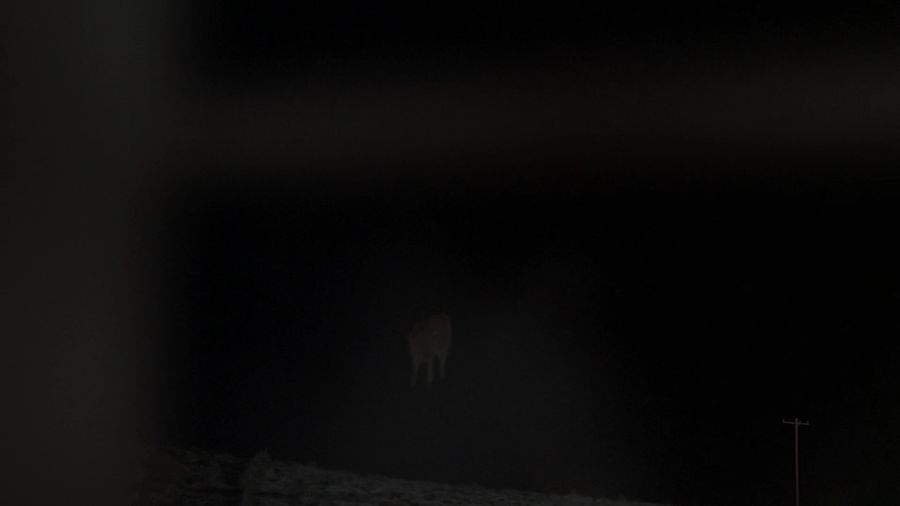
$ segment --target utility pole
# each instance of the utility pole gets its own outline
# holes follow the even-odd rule
[[[799,472],[799,430],[800,426],[808,426],[810,425],[809,421],[802,422],[796,416],[794,420],[782,420],[783,424],[794,425],[795,441],[795,478],[796,506],[800,506]]]

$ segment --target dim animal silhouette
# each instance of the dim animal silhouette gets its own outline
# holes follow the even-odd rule
[[[438,314],[417,322],[409,334],[408,339],[412,362],[411,386],[415,387],[421,366],[427,363],[427,384],[432,384],[434,377],[434,362],[438,361],[440,378],[444,380],[446,372],[446,360],[450,350],[451,340],[451,331],[450,318],[445,314]]]

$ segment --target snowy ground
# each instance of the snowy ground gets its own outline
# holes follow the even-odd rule
[[[654,506],[649,503],[596,499],[575,494],[553,495],[507,490],[493,490],[474,485],[451,485],[429,482],[360,475],[270,459],[267,454],[260,454],[248,461],[228,455],[191,450],[166,449],[153,452],[144,461],[140,492],[135,499],[138,505],[243,506],[358,505],[475,505]]]

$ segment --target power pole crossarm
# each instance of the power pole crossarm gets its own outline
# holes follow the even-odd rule
[[[801,421],[798,417],[792,420],[782,420],[783,424],[793,425],[795,434],[795,488],[796,506],[800,506],[799,472],[799,428],[802,426],[808,426],[810,425],[809,421]]]

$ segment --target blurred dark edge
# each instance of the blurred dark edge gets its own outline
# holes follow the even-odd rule
[[[11,2],[1,9],[4,162],[0,174],[3,335],[3,448],[4,504],[120,504],[129,449],[154,440],[155,421],[164,416],[163,395],[154,389],[154,364],[160,361],[154,256],[163,233],[158,215],[181,180],[213,185],[243,178],[311,184],[327,179],[348,182],[381,178],[436,177],[441,166],[454,175],[468,169],[470,178],[514,178],[516,163],[536,157],[550,162],[575,152],[579,167],[594,164],[611,171],[654,166],[660,160],[680,160],[676,168],[702,164],[705,170],[727,172],[755,160],[779,174],[786,165],[799,172],[790,177],[816,178],[852,170],[875,177],[892,177],[900,124],[897,66],[890,60],[825,49],[767,66],[765,59],[734,68],[732,62],[700,64],[664,72],[617,76],[591,68],[520,69],[501,67],[469,76],[447,75],[447,80],[387,77],[369,84],[363,75],[294,95],[288,86],[214,95],[199,78],[185,73],[182,12],[166,2]],[[484,174],[468,167],[471,158],[496,168]],[[381,168],[380,175],[365,172],[371,163]],[[385,170],[396,160],[399,171]],[[855,51],[866,54],[864,40]]]

